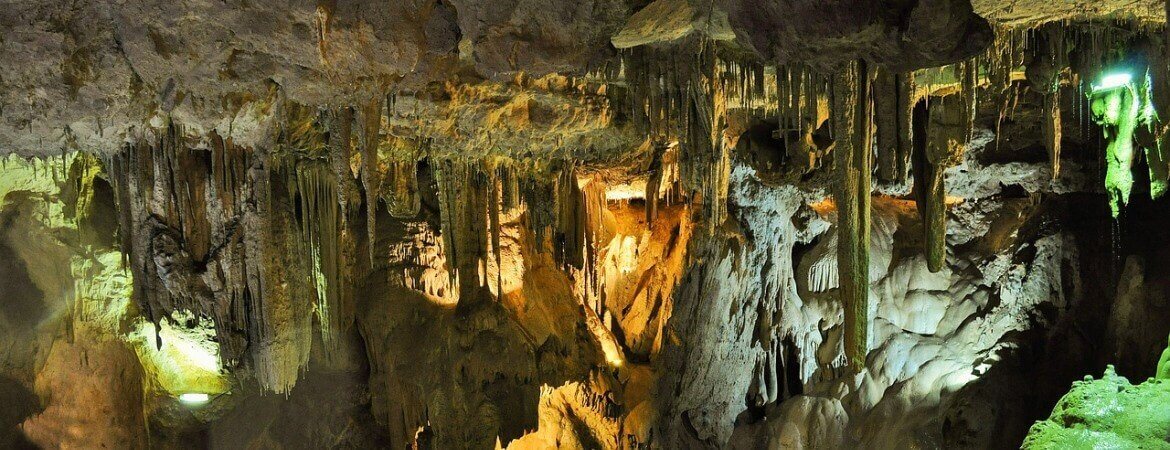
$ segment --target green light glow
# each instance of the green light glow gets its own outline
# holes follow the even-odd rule
[[[1125,378],[1116,374],[1110,365],[1100,379],[1087,378],[1083,381],[1074,382],[1070,391],[1057,403],[1048,419],[1036,423],[1031,427],[1022,447],[1029,450],[1100,449],[1161,449],[1170,448],[1166,440],[1166,430],[1170,428],[1170,381],[1153,379],[1134,385]]]
[[[1152,100],[1151,83],[1148,74],[1137,83],[1129,73],[1115,73],[1103,77],[1101,83],[1093,86],[1090,94],[1092,115],[1095,121],[1101,125],[1107,143],[1105,189],[1109,197],[1112,216],[1117,219],[1122,209],[1129,202],[1134,182],[1132,170],[1138,156],[1134,140],[1135,133],[1139,125],[1152,126],[1159,121]],[[1151,196],[1157,198],[1166,191],[1166,180],[1152,176]],[[1151,151],[1156,149],[1144,149],[1148,158]]]

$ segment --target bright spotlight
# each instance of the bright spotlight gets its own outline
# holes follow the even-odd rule
[[[1100,84],[1093,86],[1093,91],[1096,92],[1114,89],[1126,86],[1132,83],[1132,74],[1123,72],[1106,74],[1101,80]]]
[[[206,404],[210,399],[210,395],[206,393],[182,393],[178,398],[180,402],[187,405],[196,406]]]

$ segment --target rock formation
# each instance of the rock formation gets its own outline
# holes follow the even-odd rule
[[[861,0],[491,0],[319,1],[80,0],[68,3],[7,1],[0,16],[0,277],[0,447],[219,448],[1062,448],[1071,444],[1163,447],[1169,325],[1155,319],[1170,310],[1167,126],[1158,112],[1170,109],[1170,3],[1142,1]]]

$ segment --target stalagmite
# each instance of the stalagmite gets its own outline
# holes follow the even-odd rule
[[[833,126],[838,142],[834,150],[834,159],[838,176],[835,196],[838,209],[838,257],[840,294],[845,312],[845,351],[851,366],[856,370],[863,368],[868,347],[869,250],[871,153],[870,146],[872,139],[870,87],[871,72],[866,63],[858,61],[840,70],[833,77]]]

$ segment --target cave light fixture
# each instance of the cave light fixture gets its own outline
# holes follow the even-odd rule
[[[1119,71],[1106,74],[1101,78],[1100,83],[1092,86],[1092,90],[1094,93],[1107,91],[1132,85],[1133,79],[1133,74],[1126,72]]]
[[[195,407],[207,404],[211,398],[210,394],[195,392],[181,393],[178,397],[179,402],[185,405]]]

